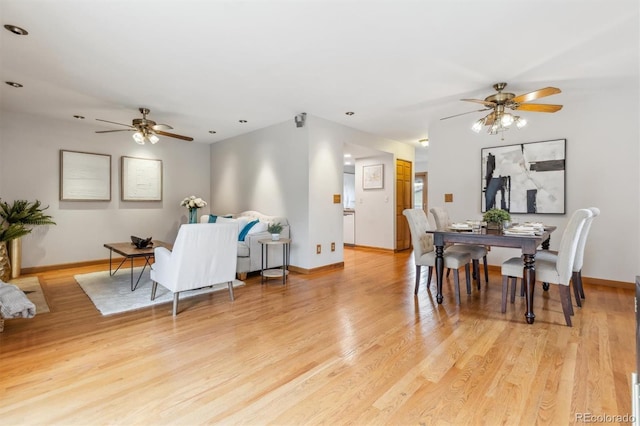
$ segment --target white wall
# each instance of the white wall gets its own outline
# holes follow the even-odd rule
[[[109,254],[102,244],[110,242],[129,241],[132,234],[172,242],[175,238],[179,225],[187,221],[187,210],[178,204],[187,195],[199,195],[207,199],[209,192],[209,146],[162,137],[158,145],[136,145],[128,132],[97,134],[98,127],[89,119],[81,121],[71,118],[58,120],[3,111],[0,126],[0,198],[10,202],[17,199],[38,200],[49,207],[47,211],[58,225],[37,227],[23,239],[23,267],[54,265],[109,258]],[[77,202],[59,202],[59,153],[60,149],[112,155],[112,182],[111,201]],[[120,156],[161,159],[163,163],[163,202],[120,202]]]
[[[306,127],[296,128],[292,120],[250,134],[209,145],[164,138],[158,144],[141,146],[134,143],[127,132],[98,134],[91,120],[78,121],[71,118],[58,120],[4,111],[0,125],[0,198],[9,201],[17,199],[38,200],[51,207],[46,211],[58,222],[56,226],[38,227],[23,240],[23,268],[39,267],[109,258],[103,243],[129,240],[131,235],[148,236],[171,242],[175,239],[179,225],[187,221],[186,209],[178,204],[187,195],[200,195],[210,204],[199,213],[223,213],[254,209],[269,214],[286,216],[290,220],[293,240],[291,264],[305,268],[312,268],[339,262],[343,260],[342,203],[333,203],[333,195],[343,193],[343,144],[347,142],[368,146],[390,154],[383,154],[385,167],[385,192],[390,199],[379,206],[372,205],[366,196],[362,197],[366,211],[380,215],[359,224],[363,245],[393,249],[395,240],[393,177],[396,157],[413,161],[414,149],[410,146],[308,115]],[[59,153],[61,149],[112,155],[112,200],[107,202],[59,202]],[[163,163],[163,202],[120,202],[120,156],[161,159]],[[322,255],[316,255],[316,244],[322,244]],[[331,242],[336,243],[336,252],[330,252]]]
[[[428,167],[428,161],[416,161],[414,173],[427,172],[428,172],[429,168]],[[419,149],[425,149],[423,148],[416,148]]]
[[[292,239],[291,254],[291,265],[303,267],[309,263],[309,254],[303,252],[303,248],[307,249],[309,238],[308,218],[309,214],[309,126],[297,128],[293,120],[288,121],[246,134],[215,143],[210,146],[212,213],[236,213],[246,210],[255,210],[268,215],[288,217]]]
[[[221,141],[211,145],[211,191],[212,211],[219,213],[235,213],[244,210],[257,210],[265,214],[286,216],[290,222],[292,235],[291,264],[301,268],[310,269],[343,261],[343,203],[333,203],[333,195],[343,193],[343,147],[345,142],[363,145],[390,152],[385,167],[386,171],[385,186],[389,200],[382,209],[373,207],[371,211],[383,218],[383,226],[376,219],[375,226],[363,225],[363,229],[383,239],[373,239],[372,246],[386,248],[394,248],[394,223],[393,208],[395,201],[393,193],[395,167],[392,160],[399,157],[413,162],[414,150],[411,146],[382,138],[308,114],[304,128],[297,128],[292,120],[247,134]],[[316,244],[321,244],[322,254],[316,254]],[[330,248],[332,241],[337,249],[331,253]]]
[[[415,150],[412,146],[328,121],[322,120],[326,126],[331,126],[333,134],[338,141],[352,145],[358,145],[379,151],[381,155],[358,159],[355,163],[355,187],[356,191],[355,218],[355,245],[389,249],[395,249],[395,164],[396,158],[414,162]],[[364,191],[361,184],[362,180],[362,165],[384,164],[384,188]]]
[[[356,186],[355,244],[361,246],[395,249],[395,226],[387,226],[395,223],[395,163],[393,154],[383,154],[378,156],[360,159],[356,161],[356,172],[355,176]],[[384,165],[383,174],[383,189],[362,189],[363,175],[363,166],[380,164]]]
[[[516,220],[540,220],[560,228],[552,235],[551,248],[557,248],[570,213],[579,208],[594,206],[601,208],[601,215],[594,221],[585,253],[584,276],[619,281],[632,282],[639,271],[639,199],[639,140],[638,117],[640,113],[638,102],[638,83],[631,82],[624,90],[594,88],[593,92],[563,93],[565,107],[555,114],[523,113],[529,122],[528,126],[520,130],[513,129],[505,133],[503,142],[499,136],[491,136],[485,133],[475,134],[469,130],[474,118],[461,118],[436,122],[430,127],[429,168],[429,206],[446,206],[453,220],[480,218],[481,177],[480,149],[488,147],[563,138],[567,140],[566,157],[566,215],[515,215]],[[489,263],[498,265],[506,258],[515,255],[514,250],[493,248],[489,255]],[[454,193],[454,203],[443,203],[444,193]]]
[[[307,248],[304,252],[310,268],[339,263],[343,261],[343,203],[334,203],[333,196],[342,194],[343,186],[344,141],[343,135],[347,128],[336,123],[313,116],[307,116],[307,124],[309,131],[309,239]],[[316,254],[316,245],[321,245],[321,255]],[[330,247],[333,242],[336,251],[331,252]]]

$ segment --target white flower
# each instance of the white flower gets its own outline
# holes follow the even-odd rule
[[[182,201],[180,205],[186,207],[190,209],[194,209],[201,208],[207,206],[207,202],[202,199],[203,198],[197,197],[192,195],[192,196],[187,197]]]

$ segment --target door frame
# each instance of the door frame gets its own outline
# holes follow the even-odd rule
[[[428,214],[428,172],[415,172],[414,175],[414,184],[418,177],[421,177],[424,183],[423,190],[423,200],[422,207],[425,212],[425,214]]]

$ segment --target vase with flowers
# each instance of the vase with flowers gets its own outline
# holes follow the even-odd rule
[[[188,208],[189,214],[188,219],[189,217],[189,223],[197,223],[198,219],[197,218],[197,209],[207,206],[207,202],[202,199],[203,198],[197,197],[192,195],[183,199],[181,206]]]

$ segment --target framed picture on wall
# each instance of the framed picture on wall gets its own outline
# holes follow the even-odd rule
[[[384,182],[384,164],[373,165],[363,166],[363,189],[382,189]]]
[[[162,201],[162,160],[150,159],[121,156],[121,195],[122,201]]]
[[[61,201],[111,201],[111,155],[64,150],[60,150],[60,171],[59,182],[60,192],[59,197]]]
[[[482,148],[481,153],[482,188],[481,207],[482,213],[492,208],[500,208],[516,214],[565,214],[565,184],[566,138],[547,141],[535,142],[487,148]]]

